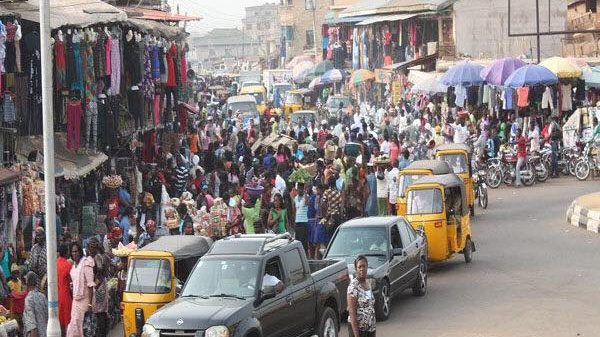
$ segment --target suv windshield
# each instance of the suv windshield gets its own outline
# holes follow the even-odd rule
[[[440,189],[434,188],[436,189],[418,189],[409,191],[407,199],[407,214],[411,215],[426,214],[434,214],[442,212],[442,195]]]
[[[256,104],[262,104],[263,100],[263,94],[259,92],[255,92],[257,93],[249,93],[247,94],[255,98],[256,102]]]
[[[259,262],[257,261],[242,259],[234,259],[228,258],[227,260],[215,259],[200,260],[192,273],[189,277],[181,295],[184,296],[206,297],[224,295],[235,297],[249,298],[255,296],[255,290],[257,286],[257,279],[259,272]]]
[[[389,248],[388,239],[385,227],[341,227],[338,231],[331,245],[327,254],[327,258],[345,257],[349,256],[353,258],[359,254],[366,255],[378,255],[387,256]]]
[[[171,270],[169,261],[165,259],[133,259],[129,267],[125,292],[135,292],[153,294],[167,293],[171,291]]]

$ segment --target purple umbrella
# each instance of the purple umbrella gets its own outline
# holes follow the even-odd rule
[[[497,60],[487,66],[481,71],[480,75],[487,83],[500,86],[503,85],[506,80],[515,70],[524,66],[525,64],[522,60],[515,58],[510,57]]]

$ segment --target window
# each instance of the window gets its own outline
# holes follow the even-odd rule
[[[411,237],[409,233],[408,225],[404,223],[400,223],[399,226],[400,234],[402,241],[404,247],[409,247],[412,242]]]
[[[306,30],[306,46],[307,48],[311,48],[314,47],[314,40],[315,42],[314,35],[314,31],[312,30]]]
[[[306,272],[304,266],[302,262],[300,253],[298,249],[294,249],[289,251],[284,254],[287,267],[289,271],[289,283],[292,285],[296,285],[304,281],[306,276]]]
[[[134,259],[129,268],[128,275],[128,280],[125,292],[137,292],[155,294],[167,293],[171,291],[171,270],[169,261],[165,259]]]
[[[282,36],[286,39],[284,40],[289,41],[293,40],[293,26],[282,26],[281,28]]]
[[[395,225],[391,227],[391,244],[393,249],[395,249],[402,248],[402,244],[401,237],[398,227],[398,225]]]
[[[595,13],[597,12],[597,0],[586,0],[586,12],[590,12]]]
[[[407,227],[411,242],[412,242],[416,241],[417,237],[416,231],[414,229],[411,225],[407,224],[406,227]]]
[[[315,1],[317,0],[305,0],[305,10],[315,10]]]
[[[456,174],[467,173],[469,169],[468,167],[468,163],[467,159],[465,155],[460,153],[452,154],[440,155],[439,159],[444,161],[448,163]]]
[[[291,6],[292,4],[292,0],[280,0],[280,5],[283,6]]]
[[[411,215],[420,214],[434,214],[442,212],[442,195],[440,189],[418,189],[416,190],[412,190],[408,193],[407,206],[407,214]]]

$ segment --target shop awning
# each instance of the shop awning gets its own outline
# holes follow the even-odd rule
[[[410,13],[414,13],[430,11],[441,11],[453,4],[457,0],[362,0],[342,11],[339,15],[341,17],[351,17],[368,15],[385,14]]]
[[[66,179],[76,179],[85,176],[105,162],[109,158],[103,153],[84,153],[66,149],[66,133],[55,133],[54,145],[55,149],[55,173],[56,177],[63,177]],[[18,138],[16,152],[19,160],[23,161],[28,159],[33,151],[38,151],[39,155],[38,158],[42,157],[43,141],[43,136],[23,136]],[[42,162],[36,163],[42,168]]]
[[[371,16],[357,16],[355,17],[340,17],[333,19],[332,24],[351,23],[361,22],[361,21],[365,20]]]
[[[0,185],[4,185],[9,184],[16,181],[20,179],[20,173],[17,172],[6,168],[0,168]]]
[[[161,21],[173,22],[192,21],[198,21],[202,19],[201,17],[195,16],[180,15],[154,9],[145,8],[137,7],[118,7],[127,13],[128,17],[146,20]]]
[[[368,18],[356,24],[357,25],[367,25],[380,22],[389,22],[405,20],[414,17],[418,15],[430,14],[434,12],[430,12],[428,13],[416,13],[402,14],[382,15],[378,15],[371,17]]]
[[[126,13],[113,6],[99,0],[52,0],[50,3],[50,26],[52,30],[64,26],[86,27],[95,24],[124,21],[127,17]],[[10,12],[24,20],[35,22],[39,22],[39,7],[38,0],[27,0],[29,1],[6,3],[0,3],[0,13]]]
[[[181,39],[186,38],[189,34],[184,29],[180,27],[170,26],[162,22],[146,20],[134,18],[129,18],[123,23],[126,25],[132,26],[144,32],[163,37],[169,39]]]

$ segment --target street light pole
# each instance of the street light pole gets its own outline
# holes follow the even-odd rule
[[[46,214],[45,219],[46,246],[47,252],[48,314],[47,337],[61,337],[61,331],[57,313],[58,309],[57,290],[56,251],[56,226],[55,183],[53,109],[52,58],[50,38],[51,34],[50,27],[50,0],[40,0],[39,5],[40,27],[41,70],[42,92],[43,138],[43,148],[44,186],[45,190],[44,197]]]
[[[317,62],[321,60],[318,60],[317,48],[316,33],[316,4],[317,0],[312,0],[313,18],[313,44],[314,48],[315,60]]]

